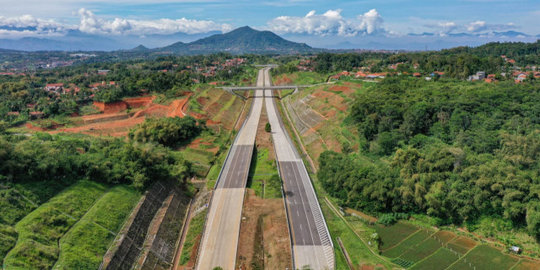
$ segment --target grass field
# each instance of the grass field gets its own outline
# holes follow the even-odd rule
[[[16,224],[15,228],[19,235],[16,246],[8,253],[4,260],[4,264],[7,269],[50,269],[57,260],[59,252],[58,242],[62,237],[88,210],[94,203],[105,191],[105,186],[94,182],[84,181],[79,181],[36,209],[26,216]]]
[[[132,187],[124,186],[116,186],[107,191],[92,207],[60,240],[60,255],[53,269],[97,269],[99,266],[106,251],[120,229],[126,218],[140,198],[141,194]]]
[[[446,248],[439,248],[434,254],[422,261],[414,265],[410,270],[432,270],[435,266],[439,269],[444,269],[451,265],[454,262],[459,259],[458,255]]]
[[[204,210],[192,218],[190,222],[188,231],[185,237],[185,239],[179,264],[184,265],[189,261],[194,248],[195,244],[198,239],[202,234],[207,214],[207,210]]]
[[[335,214],[325,202],[321,201],[321,208],[325,217],[328,227],[334,243],[336,254],[341,253],[341,252],[337,243],[336,238],[339,237],[348,253],[354,266],[359,267],[362,265],[382,265],[387,269],[392,269],[392,265],[372,253],[372,252],[345,223],[342,219]],[[338,259],[340,256],[336,255],[336,265],[336,269],[349,269],[344,258]],[[339,263],[344,263],[344,265],[338,264]]]
[[[269,159],[269,150],[265,148],[260,148],[255,151],[250,168],[247,187],[253,189],[257,196],[267,198],[281,198],[281,181],[279,177],[277,168],[273,159]]]
[[[22,183],[17,184],[7,183],[0,183],[0,210],[0,224],[13,225],[36,208],[39,205],[45,202],[62,190],[66,185],[56,181],[38,181],[34,182]]]
[[[462,270],[471,269],[482,270],[505,269],[509,269],[518,262],[519,259],[509,255],[504,254],[499,250],[495,248],[485,245],[479,245],[473,249],[450,267],[447,269],[454,270]]]

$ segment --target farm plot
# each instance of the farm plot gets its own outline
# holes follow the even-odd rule
[[[479,245],[464,256],[449,268],[447,269],[454,270],[462,270],[471,269],[482,270],[505,269],[509,269],[518,262],[518,258],[508,255],[504,254],[499,250],[493,247],[486,245]]]
[[[125,186],[115,186],[98,200],[95,204],[65,235],[60,241],[60,253],[59,258],[53,269],[98,269],[103,256],[114,239],[116,234],[120,229],[124,221],[131,211],[141,195],[136,190],[131,187]]]
[[[510,269],[515,270],[535,270],[540,269],[540,263],[539,261],[535,261],[523,259],[522,259],[512,268]]]
[[[385,226],[380,224],[375,225],[374,227],[378,234],[380,238],[381,245],[380,247],[383,252],[388,249],[396,245],[410,235],[418,231],[417,227],[411,224],[400,221],[394,224],[389,226]]]
[[[59,252],[58,242],[64,235],[90,208],[94,203],[105,191],[105,186],[94,182],[84,181],[80,181],[75,184],[39,207],[16,224],[15,228],[19,235],[16,246],[8,253],[4,260],[4,264],[7,269],[50,269],[57,260]]]
[[[434,253],[446,243],[450,240],[456,236],[450,232],[443,232],[439,231],[416,246],[411,246],[411,249],[400,256],[400,259],[414,263],[415,263],[429,256]]]
[[[461,254],[465,254],[466,253],[477,245],[477,242],[472,239],[466,237],[460,236],[458,236],[447,244],[447,247],[451,250],[452,250]]]
[[[457,255],[452,251],[446,248],[439,248],[434,254],[422,261],[414,265],[410,270],[425,270],[440,269],[444,269],[451,265],[454,262],[459,259],[458,255]]]
[[[404,253],[408,251],[413,247],[414,247],[425,240],[426,239],[431,236],[432,232],[430,231],[423,230],[419,230],[403,241],[397,245],[389,249],[382,252],[383,255],[390,258],[396,258],[400,256]]]

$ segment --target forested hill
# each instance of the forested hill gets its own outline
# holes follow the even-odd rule
[[[220,52],[227,52],[236,54],[253,53],[267,53],[288,54],[313,52],[317,51],[304,43],[297,43],[286,40],[275,34],[269,31],[258,31],[246,26],[224,34],[217,34],[189,43],[183,43],[179,42],[163,48],[156,49],[155,52],[171,52],[179,54],[204,54]]]
[[[432,217],[437,225],[446,224],[466,224],[473,227],[486,218],[500,230],[521,229],[540,240],[540,84],[534,82],[519,84],[512,82],[493,84],[450,81],[429,82],[409,78],[393,77],[373,85],[358,95],[350,112],[349,120],[353,128],[359,130],[361,145],[357,152],[347,153],[324,152],[320,157],[320,169],[318,177],[327,191],[341,200],[343,205],[375,214],[389,212],[421,213]]]
[[[483,57],[492,56],[498,56],[505,55],[514,58],[530,56],[534,57],[538,60],[540,56],[540,40],[536,40],[538,41],[534,43],[512,42],[508,42],[504,43],[496,42],[489,43],[481,46],[475,47],[460,47],[449,49],[442,50],[441,53],[445,54],[468,53],[479,56]]]

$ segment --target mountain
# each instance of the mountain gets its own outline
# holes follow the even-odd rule
[[[507,31],[505,32],[494,32],[492,33],[496,36],[507,37],[529,37],[529,35],[521,32],[513,31]]]
[[[149,51],[149,49],[143,45],[142,44],[128,51],[137,52],[144,52]]]
[[[157,52],[165,53],[188,54],[203,54],[219,52],[226,52],[234,54],[253,53],[262,53],[269,54],[273,53],[280,54],[287,54],[313,52],[318,50],[311,47],[303,43],[298,43],[286,40],[275,34],[269,31],[257,31],[247,26],[243,26],[225,34],[217,34],[188,43],[178,42],[168,46],[154,50]]]

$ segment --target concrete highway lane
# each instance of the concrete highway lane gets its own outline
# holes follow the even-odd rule
[[[216,188],[213,193],[202,239],[196,268],[202,270],[210,270],[217,266],[221,267],[225,270],[230,270],[235,269],[237,247],[238,243],[240,228],[242,208],[245,190],[254,147],[257,128],[262,109],[264,96],[263,90],[256,90],[254,96],[252,105],[248,116],[238,134],[229,152],[219,176]],[[258,75],[257,86],[263,86],[264,71],[260,70]]]
[[[294,267],[298,269],[308,265],[310,269],[334,269],[334,256],[332,242],[314,190],[304,164],[286,131],[276,106],[272,90],[265,90],[265,102],[277,159],[279,166],[280,175],[283,181],[285,197],[285,203],[292,240]],[[265,86],[270,86],[271,82],[268,70],[266,70],[265,82]]]

